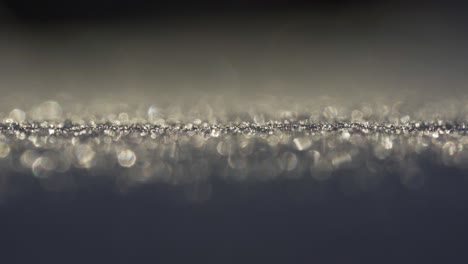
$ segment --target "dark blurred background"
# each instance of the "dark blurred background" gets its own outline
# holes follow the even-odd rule
[[[66,2],[55,0],[41,1],[22,0],[18,1],[4,1],[4,6],[12,12],[15,17],[24,22],[47,22],[56,23],[62,21],[87,22],[85,21],[102,22],[128,20],[153,20],[164,17],[187,16],[191,17],[204,16],[213,16],[235,15],[239,17],[248,14],[252,14],[261,16],[276,13],[307,11],[316,11],[331,14],[358,8],[370,9],[381,6],[383,2],[378,3],[374,1],[323,0],[306,2],[300,1],[266,1],[262,0],[244,1],[150,1],[143,0],[129,1],[118,0],[114,1],[101,0],[97,1],[86,0],[77,2]],[[391,1],[386,1],[385,5],[400,5],[405,2]]]
[[[7,98],[16,98],[3,105],[8,109],[28,97],[50,98],[63,91],[81,98],[115,96],[120,99],[134,95],[152,98],[159,93],[179,95],[185,93],[249,94],[258,93],[282,95],[291,94],[314,96],[324,94],[359,97],[365,93],[381,95],[413,90],[423,97],[442,97],[463,95],[466,90],[467,51],[466,44],[467,10],[462,2],[448,1],[284,1],[154,1],[93,0],[68,1],[13,0],[1,2],[0,74],[1,92]],[[0,262],[5,263],[120,263],[139,262],[166,263],[312,263],[466,263],[466,243],[468,239],[467,172],[428,164],[422,164],[428,174],[426,186],[420,190],[409,190],[400,184],[397,175],[387,175],[388,179],[381,187],[371,191],[356,190],[353,186],[343,189],[340,182],[318,183],[308,179],[288,179],[254,183],[226,182],[212,177],[210,200],[194,201],[187,198],[187,188],[153,184],[137,188],[123,194],[116,191],[112,182],[90,178],[77,190],[66,192],[45,191],[34,182],[16,195],[4,197],[0,206]],[[24,180],[24,175],[12,175],[12,182]],[[75,177],[89,177],[76,172]],[[347,173],[336,178],[346,179]]]

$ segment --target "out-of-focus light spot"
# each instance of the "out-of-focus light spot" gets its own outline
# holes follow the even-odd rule
[[[228,164],[231,168],[236,169],[245,169],[247,166],[247,161],[245,157],[238,155],[230,155],[228,158]]]
[[[219,137],[220,133],[220,131],[215,129],[211,130],[210,136],[215,138]]]
[[[238,143],[239,145],[239,151],[242,156],[248,156],[253,153],[254,148],[253,144],[250,139],[246,137],[242,137],[239,141]]]
[[[32,171],[34,175],[38,178],[46,178],[50,176],[51,172],[55,169],[56,165],[56,163],[51,157],[45,156],[41,156],[36,159],[32,165]]]
[[[267,140],[268,145],[271,145],[269,146],[274,147],[278,145],[280,141],[280,138],[279,137],[275,135],[272,135],[268,137]]]
[[[227,143],[222,141],[217,144],[216,149],[219,155],[220,154],[222,156],[227,156],[229,153],[229,147]]]
[[[391,152],[391,150],[384,147],[383,145],[379,144],[378,145],[374,147],[374,153],[377,158],[383,160],[390,156]]]
[[[363,117],[363,113],[361,111],[357,110],[353,110],[351,114],[351,118],[352,122],[358,122],[362,121]]]
[[[202,135],[197,134],[195,135],[191,138],[191,141],[194,147],[198,148],[202,148],[204,145],[206,141],[206,137],[205,139]]]
[[[351,135],[348,131],[344,131],[341,135],[341,139],[346,141],[350,139]]]
[[[453,156],[457,151],[457,147],[454,142],[449,141],[444,144],[442,148],[444,152],[451,156]]]
[[[370,118],[372,116],[374,111],[373,111],[372,107],[368,106],[363,106],[361,110],[362,110],[363,118]]]
[[[312,151],[308,151],[307,156],[311,158],[313,162],[314,167],[316,165],[317,165],[321,158],[321,156],[320,152],[319,152],[315,150],[310,150]]]
[[[119,164],[123,167],[131,167],[135,164],[136,160],[136,156],[134,152],[133,151],[129,149],[124,149],[126,150],[121,150],[118,154],[118,156],[117,156]]]
[[[335,155],[334,156],[331,162],[334,167],[339,167],[343,165],[352,161],[352,158],[350,154],[348,153],[339,153]]]
[[[165,121],[163,117],[161,109],[154,105],[153,105],[149,107],[148,112],[148,122],[156,124],[161,125],[165,124]]]
[[[264,115],[260,114],[261,115],[254,115],[253,117],[253,121],[257,124],[262,125],[266,122],[265,121]]]
[[[17,109],[13,109],[9,114],[9,118],[13,121],[19,123],[21,123],[25,121],[26,117],[26,115],[24,111],[16,108]]]
[[[323,111],[323,115],[326,119],[330,119],[331,120],[336,118],[338,114],[338,112],[336,108],[332,106],[326,106]]]
[[[0,141],[0,158],[4,158],[8,156],[10,152],[10,147],[6,142]]]
[[[291,152],[283,152],[279,158],[279,162],[280,168],[284,171],[291,171],[295,169],[298,163],[297,155]]]
[[[32,112],[34,118],[40,120],[52,120],[56,121],[62,119],[63,112],[62,108],[58,102],[54,101],[46,101],[38,106],[33,113]]]
[[[21,164],[25,167],[28,168],[32,168],[32,166],[34,162],[40,155],[36,151],[32,150],[27,150],[21,155],[20,160]]]
[[[94,165],[94,161],[96,154],[92,147],[86,144],[80,144],[82,145],[77,145],[74,150],[74,154],[79,167],[86,168],[90,168]]]
[[[118,117],[119,121],[124,124],[128,123],[130,119],[129,120],[129,116],[128,113],[123,112],[119,114]]]
[[[385,149],[389,150],[393,148],[393,143],[390,137],[386,137],[382,138],[382,145]]]
[[[310,139],[311,138],[305,137],[301,137],[303,138],[295,138],[293,141],[296,148],[297,149],[300,151],[302,151],[306,150],[311,147],[312,143]]]
[[[280,119],[285,120],[295,120],[297,117],[297,112],[291,111],[286,111],[284,110],[280,112]]]
[[[402,124],[405,124],[409,122],[410,120],[410,116],[408,115],[406,115],[402,117],[401,116],[400,120]]]

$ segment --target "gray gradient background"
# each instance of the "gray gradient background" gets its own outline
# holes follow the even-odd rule
[[[467,52],[466,19],[460,6],[435,2],[421,3],[377,2],[370,4],[340,4],[339,0],[336,5],[291,9],[251,12],[224,12],[196,9],[192,12],[179,12],[176,3],[166,16],[143,16],[130,19],[126,17],[110,19],[60,19],[39,23],[34,20],[26,23],[10,9],[4,7],[0,39],[0,91],[4,97],[13,97],[1,106],[12,106],[20,101],[54,99],[64,95],[83,101],[91,99],[130,100],[156,100],[161,96],[199,96],[205,94],[229,96],[249,96],[258,94],[306,96],[310,97],[329,95],[342,100],[380,96],[408,94],[425,99],[464,95],[466,84]]]
[[[415,100],[438,99],[464,96],[466,87],[467,45],[465,9],[462,4],[443,1],[382,2],[322,1],[317,5],[303,6],[297,3],[291,8],[284,3],[264,10],[265,1],[254,1],[255,5],[200,3],[192,8],[181,2],[148,8],[141,0],[126,7],[123,1],[85,1],[69,9],[60,1],[22,1],[1,3],[0,76],[1,112],[63,96],[87,103],[89,99],[123,101],[158,100],[161,96],[197,98],[202,94],[216,94],[230,98],[260,94],[311,97],[327,94],[342,100],[363,100],[367,97],[411,94]],[[199,204],[187,201],[184,188],[157,184],[144,186],[125,194],[117,193],[108,178],[92,178],[77,171],[73,174],[82,188],[68,192],[45,192],[33,178],[21,174],[9,175],[9,185],[21,189],[18,195],[3,197],[0,206],[0,263],[126,263],[130,262],[177,263],[364,263],[466,263],[466,243],[468,239],[467,181],[466,171],[442,167],[428,162],[422,164],[428,173],[426,186],[420,190],[409,190],[401,186],[397,175],[390,175],[380,188],[366,192],[343,192],[336,180],[320,186],[309,179],[289,179],[259,183],[236,183],[214,180],[212,198]],[[122,5],[123,9],[109,8],[114,5]]]

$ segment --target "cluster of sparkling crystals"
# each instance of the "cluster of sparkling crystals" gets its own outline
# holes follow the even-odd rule
[[[220,177],[236,181],[247,180],[261,181],[282,177],[291,178],[308,177],[320,182],[327,181],[343,171],[359,173],[362,188],[368,188],[382,180],[382,176],[392,172],[400,177],[401,183],[409,188],[421,188],[424,184],[424,164],[428,163],[464,169],[468,166],[468,132],[463,119],[455,118],[445,120],[430,118],[414,122],[407,113],[393,114],[389,112],[385,119],[373,117],[375,110],[365,107],[347,111],[349,116],[340,118],[340,113],[335,106],[325,106],[319,116],[314,113],[282,111],[275,121],[267,117],[269,113],[259,111],[248,114],[238,113],[237,117],[224,120],[220,118],[212,120],[200,116],[189,122],[183,122],[153,106],[148,107],[146,119],[134,119],[126,112],[115,114],[110,118],[83,120],[76,121],[71,114],[67,114],[57,102],[49,101],[36,108],[36,116],[28,118],[26,112],[19,109],[12,110],[0,125],[0,165],[4,169],[33,176],[51,189],[65,186],[75,173],[91,175],[112,175],[118,184],[127,186],[149,182],[162,182],[176,184],[206,182],[212,177]]]

